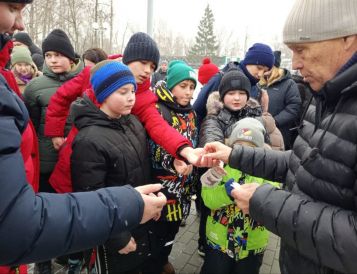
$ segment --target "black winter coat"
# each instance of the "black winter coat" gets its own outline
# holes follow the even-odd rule
[[[315,96],[316,106],[311,105],[300,128],[298,136],[293,147],[293,151],[280,152],[236,146],[230,156],[229,165],[249,174],[275,181],[286,181],[285,191],[276,189],[268,185],[260,186],[250,200],[250,213],[253,218],[281,237],[281,246],[280,261],[282,273],[357,273],[357,138],[357,66],[356,62],[326,84]]]
[[[291,74],[288,70],[284,69],[284,74],[278,79],[271,84],[266,87],[269,97],[269,103],[268,112],[274,117],[275,121],[283,136],[286,149],[290,149],[292,145],[291,141],[293,133],[290,129],[296,126],[298,121],[301,109],[301,100],[298,87],[294,80],[291,78]]]
[[[240,110],[234,112],[224,107],[222,103],[218,100],[217,96],[219,96],[217,92],[211,94],[208,99],[207,104],[207,115],[204,119],[201,126],[199,138],[199,147],[204,147],[204,145],[210,142],[218,141],[224,143],[231,134],[234,124],[238,121],[244,118],[249,117],[262,117],[262,111],[261,106],[257,104],[254,106],[247,105]],[[268,135],[266,138],[269,139]]]
[[[71,172],[73,188],[76,191],[86,191],[93,190],[105,187],[129,185],[136,187],[150,183],[150,159],[148,155],[147,139],[145,130],[136,117],[132,115],[123,116],[118,119],[111,119],[91,102],[88,97],[84,97],[75,102],[72,107],[72,113],[75,125],[80,130],[73,143],[73,152],[71,156]],[[149,248],[151,246],[149,237],[152,227],[151,223],[140,226],[133,231],[123,233],[116,237],[111,239],[103,246],[99,248],[99,256],[107,260],[101,259],[101,269],[110,273],[118,273],[129,269],[133,269],[147,259],[148,254],[152,252]],[[127,255],[120,255],[118,251],[126,246],[132,236],[137,244],[137,250]]]

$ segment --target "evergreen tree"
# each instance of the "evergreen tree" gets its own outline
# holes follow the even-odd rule
[[[208,4],[198,27],[198,31],[195,40],[196,40],[195,44],[189,51],[189,55],[200,56],[217,56],[217,51],[219,47],[218,43],[217,43],[213,28],[214,22],[214,17],[212,11]]]

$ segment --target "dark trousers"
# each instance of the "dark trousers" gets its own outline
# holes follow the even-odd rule
[[[236,261],[230,257],[226,254],[218,250],[215,250],[209,247],[206,250],[204,261],[200,274],[259,274],[259,270],[262,264],[263,258],[263,253],[255,255],[253,254],[248,256],[248,257],[238,261]]]
[[[56,193],[56,192],[53,188],[49,182],[49,179],[51,175],[51,173],[40,173],[39,184],[39,191],[41,192],[52,193]]]
[[[200,219],[199,226],[199,236],[198,243],[199,247],[202,246],[206,251],[206,225],[207,217],[208,217],[210,213],[210,208],[206,207],[203,201],[201,194],[202,190],[202,186],[201,182],[198,182],[197,191],[197,199],[199,204],[199,208],[200,216],[199,214]],[[200,177],[208,170],[205,168],[200,168],[199,171],[199,175]]]
[[[142,273],[145,274],[161,274],[164,265],[168,263],[168,258],[171,252],[174,243],[167,245],[164,244],[174,241],[175,237],[179,230],[181,221],[174,222],[158,221],[155,225],[155,232],[158,236],[159,250],[156,255],[155,253],[145,264]]]

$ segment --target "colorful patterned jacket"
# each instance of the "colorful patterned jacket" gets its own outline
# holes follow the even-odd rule
[[[242,211],[235,205],[233,200],[228,195],[226,191],[225,184],[232,177],[234,181],[246,184],[254,182],[261,184],[269,183],[278,186],[278,183],[273,183],[263,179],[243,174],[242,172],[227,165],[225,168],[227,175],[223,177],[221,182],[212,186],[202,185],[202,198],[206,206],[211,209],[211,214],[208,216],[206,224],[206,233],[208,245],[212,248],[219,250],[238,261],[246,257],[251,254],[258,254],[264,252],[268,243],[269,232],[264,227],[254,220],[248,215],[244,215]]]
[[[198,177],[196,168],[189,176],[179,175],[175,170],[173,164],[174,158],[161,146],[149,140],[150,153],[152,158],[153,176],[155,182],[161,183],[164,187],[163,192],[167,198],[167,205],[163,210],[161,217],[162,220],[173,221],[180,221],[189,214],[190,196],[194,191],[194,187]],[[180,106],[175,102],[172,94],[167,88],[165,82],[161,81],[156,85],[154,90],[158,98],[157,106],[158,110],[165,120],[183,136],[187,138],[192,144],[194,148],[198,145],[198,132],[196,120],[196,115],[191,105],[184,107]]]

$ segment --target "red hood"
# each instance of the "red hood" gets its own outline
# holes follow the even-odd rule
[[[141,93],[150,89],[151,85],[151,83],[150,79],[147,79],[146,81],[141,84],[139,84],[137,85],[137,89],[136,93]]]
[[[13,47],[13,43],[10,39],[0,51],[0,68],[5,68],[5,67],[10,60],[10,54]]]

